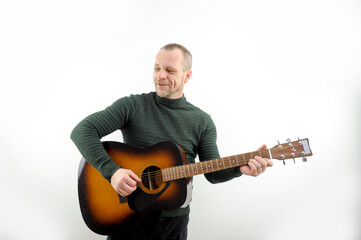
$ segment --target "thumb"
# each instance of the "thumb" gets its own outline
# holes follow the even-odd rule
[[[267,145],[265,144],[263,144],[259,149],[259,150],[263,150],[267,149]]]

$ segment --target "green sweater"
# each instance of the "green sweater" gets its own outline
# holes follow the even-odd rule
[[[74,142],[85,159],[99,171],[108,181],[119,168],[106,152],[103,147],[100,140],[103,137],[117,130],[121,130],[123,137],[124,143],[137,148],[146,148],[163,141],[171,141],[176,143],[182,147],[185,151],[188,163],[194,163],[197,153],[200,161],[211,160],[219,157],[216,141],[217,136],[216,132],[216,128],[210,116],[206,113],[188,102],[184,96],[178,99],[171,99],[159,97],[154,91],[147,94],[133,95],[119,99],[110,106],[103,110],[90,115],[80,122],[74,129],[71,134],[71,138]],[[205,178],[212,183],[217,183],[224,182],[241,175],[239,168],[233,168],[205,174]],[[189,207],[163,213],[164,216],[179,216],[189,213]]]

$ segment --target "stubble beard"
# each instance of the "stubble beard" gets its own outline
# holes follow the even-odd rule
[[[161,94],[157,91],[156,92],[159,97],[168,97],[169,95],[169,93],[168,92]]]
[[[168,91],[161,93],[161,91],[157,89],[157,86],[156,88],[156,92],[159,97],[168,97],[169,95],[169,91]]]

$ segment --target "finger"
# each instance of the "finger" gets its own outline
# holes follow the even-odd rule
[[[125,191],[126,190],[120,189],[118,192],[118,194],[122,196],[122,197],[126,197],[130,194]]]
[[[269,159],[266,159],[267,163],[268,168],[269,167],[272,167],[273,165],[273,161]]]
[[[131,178],[137,182],[141,182],[141,180],[133,171],[129,170],[129,174],[130,178]]]
[[[267,167],[267,163],[266,159],[262,158],[258,156],[256,156],[255,159],[261,166],[261,167],[263,173],[265,171]]]
[[[118,186],[116,190],[121,196],[125,197],[129,195],[137,189],[137,185],[133,186],[131,186],[127,184],[124,182],[122,183]]]
[[[133,188],[137,186],[137,182],[132,178],[129,176],[127,176],[121,184],[122,189],[123,188],[127,187],[128,189],[128,187]]]
[[[240,166],[240,170],[242,173],[243,174],[250,175],[252,170],[250,166],[248,165],[242,165],[244,166]]]
[[[136,190],[137,187],[135,186],[136,187],[132,187],[128,185],[124,186],[122,189],[121,187],[121,192],[126,193],[124,194],[129,195]]]
[[[256,175],[256,176],[260,174],[262,172],[262,168],[261,164],[256,161],[255,159],[251,159],[248,164],[250,166],[252,175]]]
[[[126,197],[122,192],[120,188],[118,191],[117,189],[117,192],[120,196],[125,197]]]
[[[261,168],[262,170],[262,164],[258,161],[260,160],[253,159],[252,158],[249,162],[253,164],[255,166],[256,170]],[[257,156],[256,158],[258,158]]]

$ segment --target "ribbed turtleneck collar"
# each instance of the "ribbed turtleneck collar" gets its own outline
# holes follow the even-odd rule
[[[167,107],[174,108],[184,106],[185,102],[186,104],[186,99],[184,95],[180,98],[176,99],[170,99],[165,97],[161,97],[155,92],[154,91],[156,103],[159,104],[163,105]]]

